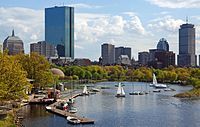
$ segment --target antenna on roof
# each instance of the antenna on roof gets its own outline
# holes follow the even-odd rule
[[[12,36],[15,36],[14,32],[14,28],[12,31]]]
[[[186,16],[186,24],[188,24],[188,16]]]

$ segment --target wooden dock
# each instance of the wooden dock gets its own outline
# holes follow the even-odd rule
[[[79,119],[81,124],[94,124],[94,120],[82,117],[76,115],[63,110],[57,109],[56,106],[63,100],[60,100],[56,102],[48,106],[48,107],[52,107],[49,109],[45,109],[50,112],[61,116],[67,118],[69,116],[74,117],[78,119]],[[75,98],[79,96],[81,94],[75,94],[71,97],[70,98],[74,98]],[[69,98],[65,98],[65,99],[69,99]]]

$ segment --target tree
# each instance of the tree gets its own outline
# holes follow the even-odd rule
[[[15,56],[16,60],[22,65],[24,71],[25,70],[27,73],[27,78],[35,80],[34,81],[34,84],[33,82],[34,87],[41,88],[43,88],[49,84],[55,83],[54,82],[54,78],[51,72],[50,71],[50,65],[48,61],[42,56],[36,53],[30,53],[30,55],[28,55],[20,54]]]
[[[31,88],[31,85],[28,81],[26,77],[27,75],[26,71],[23,70],[21,64],[13,57],[15,56],[10,56],[5,53],[4,54],[0,53],[0,101],[8,101],[12,100],[21,99],[26,97],[25,91]]]

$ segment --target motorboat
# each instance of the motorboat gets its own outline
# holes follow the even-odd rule
[[[72,107],[67,111],[71,113],[76,113],[78,111],[77,108],[73,107]]]
[[[159,89],[154,89],[153,92],[161,92],[161,90]]]
[[[121,83],[119,83],[118,86],[117,94],[116,97],[125,97],[125,93],[123,87],[122,88]]]
[[[47,109],[45,110],[49,110],[53,109],[49,106],[44,107]]]
[[[68,123],[73,124],[80,124],[81,122],[82,121],[77,118],[70,116],[68,116],[67,119]]]
[[[100,92],[100,90],[96,88],[93,88],[89,91],[96,92]]]
[[[140,91],[134,91],[130,93],[128,94],[130,95],[140,95]]]

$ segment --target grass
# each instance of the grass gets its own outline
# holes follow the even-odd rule
[[[183,93],[177,94],[173,97],[184,98],[194,98],[192,97],[196,98],[194,97],[200,97],[200,89],[193,89],[191,90]]]

